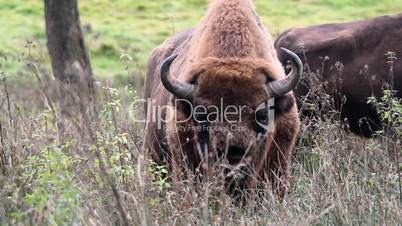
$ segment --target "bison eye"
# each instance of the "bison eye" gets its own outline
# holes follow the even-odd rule
[[[269,119],[268,110],[266,107],[255,112],[255,123],[254,128],[255,126],[255,131],[258,133],[265,133],[268,125]]]
[[[177,101],[177,105],[178,109],[184,113],[187,117],[190,117],[192,109],[192,107],[190,103],[186,101],[179,101],[181,100]]]
[[[198,124],[202,124],[207,122],[207,114],[203,114],[197,113],[198,114],[194,114],[194,119]]]
[[[198,106],[194,108],[193,115],[194,120],[199,124],[202,124],[207,123],[207,116],[208,114],[206,108],[202,106]]]
[[[209,139],[209,133],[208,118],[208,114],[205,107],[200,106],[202,107],[197,106],[196,108],[195,106],[193,113],[193,117],[198,126],[198,138],[200,143],[203,144],[208,143]]]

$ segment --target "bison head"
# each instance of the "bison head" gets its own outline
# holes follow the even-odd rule
[[[193,141],[192,154],[198,156],[200,167],[212,156],[220,166],[224,167],[224,173],[227,185],[234,184],[241,187],[245,185],[248,179],[252,177],[258,167],[264,160],[268,147],[269,134],[275,131],[275,123],[272,113],[279,114],[284,114],[291,109],[294,103],[293,96],[288,93],[294,89],[300,79],[303,68],[301,61],[293,52],[283,49],[291,58],[291,72],[286,76],[273,74],[272,66],[261,60],[251,60],[235,58],[222,60],[214,58],[207,58],[187,71],[186,81],[170,78],[178,76],[169,76],[170,66],[178,55],[173,55],[164,60],[161,69],[161,79],[164,86],[173,96],[176,104],[175,109],[188,120],[182,121],[186,129],[192,131],[187,139]]]

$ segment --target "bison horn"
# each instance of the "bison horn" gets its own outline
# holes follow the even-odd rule
[[[298,56],[296,54],[289,50],[285,48],[280,48],[290,56],[292,60],[291,61],[291,71],[284,79],[278,80],[268,83],[268,92],[270,97],[281,97],[295,88],[299,82],[303,73],[303,66],[302,62]]]
[[[170,67],[173,61],[177,58],[178,54],[174,54],[165,59],[162,64],[161,69],[161,79],[162,83],[167,90],[174,95],[179,98],[180,98],[192,101],[195,95],[196,86],[192,84],[175,79],[171,81],[169,79],[169,73]]]

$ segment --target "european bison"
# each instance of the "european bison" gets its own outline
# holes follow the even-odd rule
[[[210,5],[206,15],[195,29],[186,30],[168,39],[154,50],[149,60],[145,86],[145,97],[149,99],[146,105],[148,118],[146,144],[156,162],[170,165],[174,178],[178,179],[185,163],[194,171],[207,169],[210,161],[220,163],[225,169],[225,185],[229,193],[254,187],[256,180],[269,179],[275,190],[281,196],[285,195],[289,173],[289,161],[300,123],[292,90],[297,84],[301,76],[303,68],[301,61],[295,54],[285,49],[283,50],[291,59],[291,72],[286,76],[282,66],[276,54],[271,37],[257,15],[251,0],[214,0]],[[266,102],[272,103],[273,98],[276,104],[272,106]],[[271,116],[275,110],[275,122]]]
[[[317,78],[322,82],[327,82],[325,92],[334,97],[341,111],[341,117],[348,119],[351,131],[357,134],[370,137],[373,132],[381,128],[381,122],[375,108],[367,103],[369,96],[381,97],[384,83],[391,84],[390,67],[386,54],[390,51],[394,52],[399,59],[394,59],[393,83],[394,89],[398,91],[397,97],[402,98],[402,81],[402,14],[392,16],[385,16],[347,23],[333,24],[327,24],[298,28],[293,28],[281,33],[275,43],[279,59],[283,62],[287,61],[288,56],[280,51],[281,46],[297,52],[313,75],[323,75]],[[302,81],[295,91],[296,97],[301,98],[307,94],[310,89],[307,77],[303,77]],[[309,115],[311,112],[301,110]],[[346,103],[342,99],[346,96]]]

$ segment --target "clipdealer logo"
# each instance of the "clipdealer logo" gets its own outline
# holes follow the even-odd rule
[[[159,130],[169,121],[174,121],[179,125],[178,130],[187,130],[192,129],[196,131],[197,127],[189,128],[181,125],[193,119],[198,125],[205,124],[209,125],[209,129],[228,131],[237,131],[241,130],[240,125],[244,121],[246,114],[252,112],[254,115],[254,122],[260,127],[269,132],[273,132],[274,128],[275,112],[275,99],[270,99],[266,102],[262,103],[254,109],[252,109],[246,105],[227,105],[224,103],[224,99],[221,98],[219,105],[210,105],[206,106],[202,105],[194,105],[189,101],[185,99],[175,99],[174,105],[178,106],[179,104],[187,106],[190,114],[185,116],[182,114],[178,115],[178,111],[175,111],[174,106],[169,104],[165,105],[157,105],[153,99],[138,99],[131,104],[130,111],[130,117],[137,123],[156,123]],[[139,108],[137,107],[141,105],[146,105],[146,113],[145,117],[139,118],[138,114],[134,113],[133,109]]]

